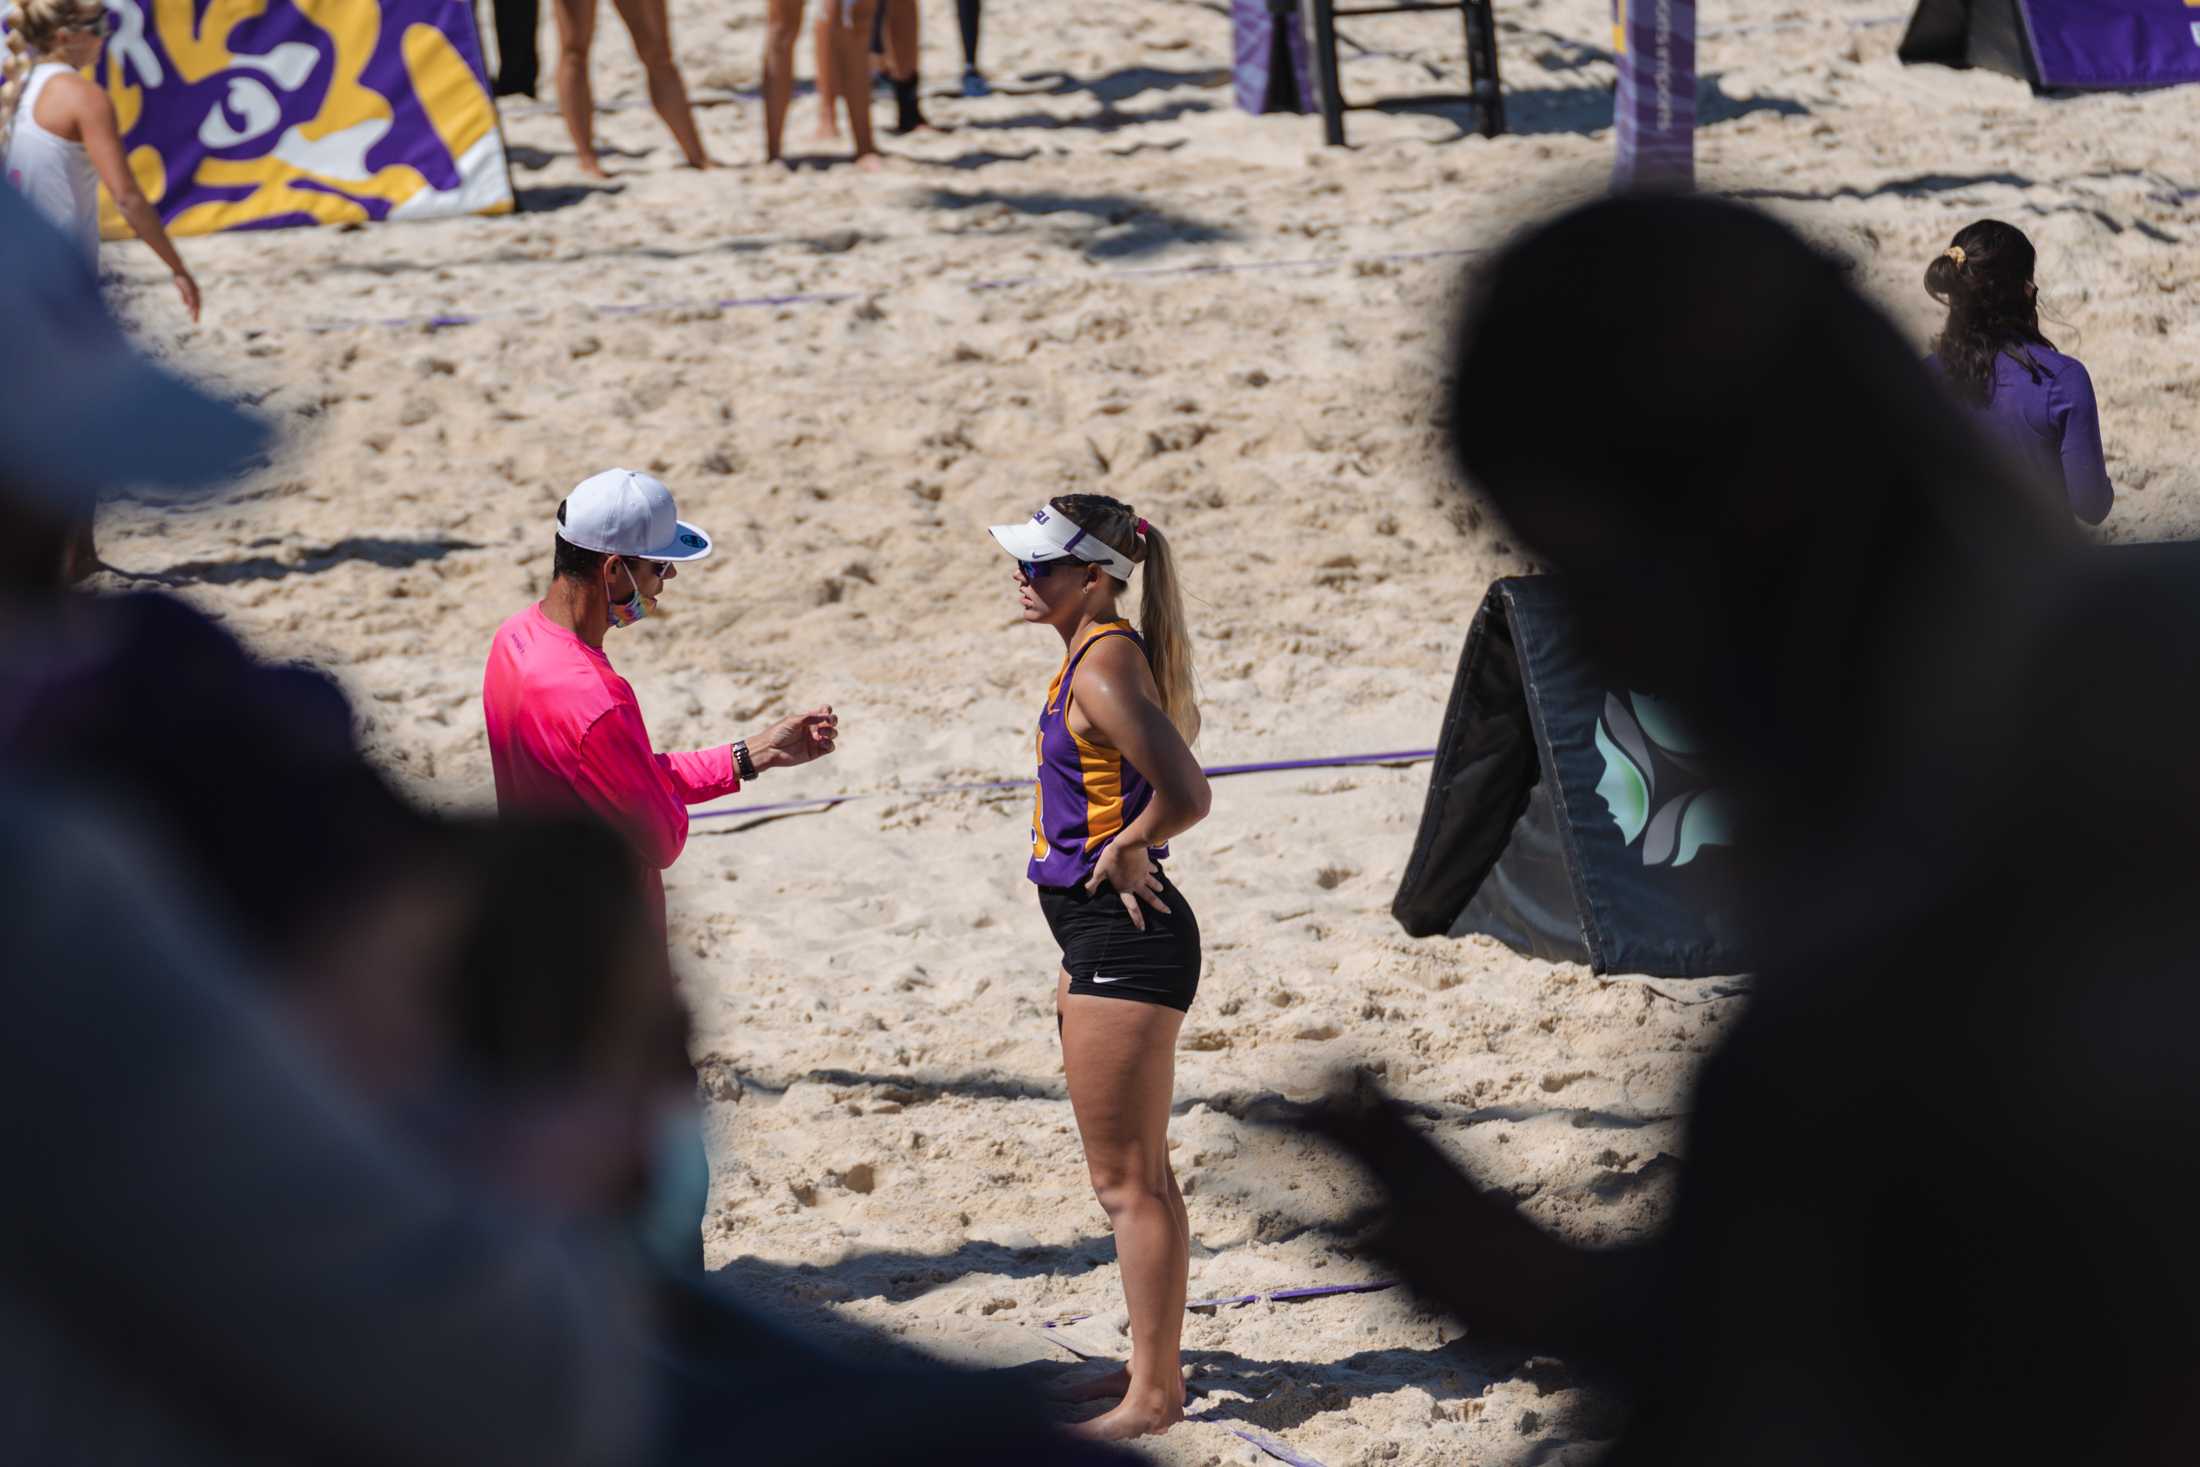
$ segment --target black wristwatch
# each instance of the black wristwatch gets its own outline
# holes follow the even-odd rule
[[[758,777],[758,772],[746,744],[745,740],[736,740],[732,746],[738,774],[743,781],[752,781]]]

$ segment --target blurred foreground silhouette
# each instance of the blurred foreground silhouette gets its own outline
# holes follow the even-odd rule
[[[1602,1365],[1626,1384],[1634,1414],[1607,1461],[1618,1463],[2189,1462],[2200,1418],[2200,1268],[2187,1207],[2200,1166],[2200,904],[2194,900],[2200,805],[2192,732],[2200,718],[2200,555],[2185,547],[2081,549],[2056,503],[1979,439],[1908,345],[1826,260],[1771,220],[1722,202],[1673,198],[1605,200],[1562,216],[1513,243],[1480,282],[1459,339],[1450,426],[1461,467],[1533,553],[1564,576],[1609,683],[1670,699],[1710,741],[1741,810],[1742,906],[1764,960],[1749,1005],[1699,1079],[1678,1206],[1664,1234],[1638,1247],[1596,1252],[1564,1245],[1483,1192],[1379,1096],[1337,1101],[1315,1118],[1397,1199],[1374,1245],[1475,1332]]]
[[[0,979],[0,1176],[0,1459],[34,1464],[277,1461],[539,1467],[677,1462],[1103,1464],[1131,1459],[1063,1438],[1016,1395],[884,1346],[856,1362],[763,1324],[692,1271],[700,1197],[683,1016],[625,844],[588,822],[446,822],[411,807],[363,757],[345,697],[319,672],[263,664],[208,618],[164,596],[89,597],[69,590],[68,556],[101,488],[157,482],[180,490],[225,482],[258,447],[265,430],[135,355],[98,303],[92,280],[58,235],[0,187],[0,338],[37,366],[0,395]]]

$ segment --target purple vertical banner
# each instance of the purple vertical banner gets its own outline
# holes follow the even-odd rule
[[[1659,188],[1685,190],[1693,186],[1693,148],[1696,102],[1696,0],[1614,0],[1614,39],[1619,72],[1615,109],[1615,189]]]
[[[1257,114],[1279,111],[1307,112],[1316,106],[1310,56],[1298,0],[1232,0],[1235,100],[1240,109]]]
[[[2200,81],[2200,4],[2194,0],[2023,0],[2021,10],[2042,87],[2102,89],[2140,89]]]

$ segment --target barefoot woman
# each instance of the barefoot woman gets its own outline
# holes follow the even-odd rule
[[[1167,1155],[1174,1047],[1200,975],[1200,935],[1190,906],[1161,870],[1167,840],[1203,819],[1209,808],[1208,784],[1188,745],[1199,721],[1175,567],[1167,541],[1127,506],[1103,495],[1057,497],[1026,524],[994,527],[991,534],[1019,562],[1015,578],[1025,620],[1055,629],[1065,643],[1065,659],[1047,693],[1038,728],[1038,788],[1029,876],[1062,954],[1056,1003],[1066,1076],[1093,1186],[1116,1235],[1132,1340],[1129,1368],[1107,1383],[1121,1402],[1080,1430],[1114,1440],[1165,1430],[1184,1414],[1179,1345],[1188,1278],[1189,1220]],[[1116,602],[1136,569],[1143,579],[1138,632],[1120,615]]]
[[[683,81],[673,56],[667,0],[612,0],[628,30],[643,67],[652,106],[670,130],[689,167],[703,170],[712,166],[697,128]],[[554,0],[559,46],[556,75],[559,107],[582,171],[590,177],[608,178],[596,151],[593,128],[594,110],[590,74],[590,56],[597,19],[597,0]]]

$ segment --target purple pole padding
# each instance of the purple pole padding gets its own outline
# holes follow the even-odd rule
[[[2042,86],[2108,90],[2140,89],[2200,81],[2200,9],[2189,0],[2021,0],[2017,7],[2025,24]]]
[[[1298,0],[1232,0],[1235,101],[1240,109],[1257,115],[1286,110],[1303,113],[1313,109],[1312,68]],[[1293,106],[1282,105],[1275,67],[1279,40],[1294,88]]]
[[[1619,79],[1615,103],[1615,164],[1613,185],[1616,190],[1644,188],[1686,189],[1693,186],[1693,143],[1696,103],[1696,0],[1613,0],[1615,45],[1618,52]]]
[[[947,794],[1031,787],[1036,781],[1027,777],[932,786],[908,791],[877,791],[826,796],[800,800],[721,807],[693,812],[691,820],[786,813],[800,810],[823,809],[858,800],[931,798]],[[1383,764],[1403,764],[1421,762],[1435,757],[1435,749],[1385,753],[1292,759],[1206,767],[1203,771],[1209,778],[1258,773]]]

